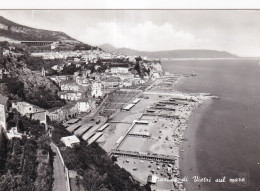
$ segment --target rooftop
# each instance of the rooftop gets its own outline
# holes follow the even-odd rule
[[[61,140],[66,146],[67,147],[72,147],[74,143],[75,144],[80,143],[80,140],[74,135],[71,136],[63,137],[62,136]]]

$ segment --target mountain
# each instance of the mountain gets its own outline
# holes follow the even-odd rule
[[[192,50],[179,50],[159,51],[152,52],[146,51],[141,51],[128,48],[117,48],[110,44],[103,44],[99,46],[99,47],[105,51],[113,53],[121,53],[126,55],[139,56],[146,56],[150,58],[237,58],[238,56],[232,54],[225,51],[209,50],[202,50],[198,49]]]
[[[132,49],[126,48],[120,48],[113,51],[115,53],[122,53],[127,55],[146,56],[150,58],[237,58],[238,56],[231,54],[225,51],[209,50],[176,50],[162,51],[152,52],[144,51],[140,51]]]
[[[46,30],[33,28],[18,24],[7,19],[1,16],[0,17],[0,36],[2,40],[19,41],[69,41],[78,42],[78,41],[72,38],[63,32]]]
[[[117,48],[110,44],[101,44],[103,45],[99,45],[98,47],[107,52],[112,52],[116,50]]]

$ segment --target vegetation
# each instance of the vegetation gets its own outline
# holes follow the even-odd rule
[[[150,73],[150,69],[145,67],[144,67],[142,58],[141,57],[137,57],[136,59],[136,63],[134,67],[134,68],[137,72],[140,77],[144,77],[145,75],[149,75]]]
[[[63,147],[61,150],[65,163],[69,170],[74,170],[84,178],[78,180],[81,185],[88,191],[104,190],[120,191],[124,190],[125,191],[139,191],[150,190],[150,187],[148,185],[144,186],[140,186],[139,182],[135,181],[129,172],[120,167],[112,161],[112,160],[107,154],[97,143],[93,143],[89,145],[85,142],[82,141],[79,145],[77,145],[72,148]],[[52,135],[53,140],[59,147],[64,146],[62,142],[61,144],[60,138],[69,134],[62,125],[57,124],[53,124],[54,128]]]
[[[65,104],[65,100],[60,99],[60,98],[57,94],[58,90],[59,92],[59,87],[53,82],[45,77],[38,74],[25,67],[24,61],[17,62],[13,59],[7,60],[9,59],[2,59],[1,63],[2,67],[9,71],[9,75],[4,75],[0,82],[5,84],[6,88],[5,95],[7,95],[10,99],[14,100],[25,101],[46,109],[63,106]],[[28,65],[32,68],[35,62],[40,64],[42,62],[40,59],[36,59],[28,58]],[[37,69],[36,66],[34,66],[34,69]],[[51,61],[49,64],[52,65]]]
[[[30,135],[30,137],[23,135],[22,139],[16,138],[7,141],[6,148],[6,153],[5,163],[0,179],[0,191],[23,191],[27,190],[34,191],[47,191],[52,190],[52,169],[50,153],[51,152],[49,144],[50,144],[50,139],[45,133],[45,127],[39,123],[39,121],[30,120],[26,117],[22,117],[18,114],[15,111],[12,116],[7,119],[8,124],[17,124],[20,132]],[[12,121],[12,123],[8,122]]]

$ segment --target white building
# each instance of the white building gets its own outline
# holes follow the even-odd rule
[[[76,83],[72,82],[65,82],[60,84],[62,85],[60,87],[62,91],[79,91],[80,89],[80,88]]]
[[[12,108],[16,109],[21,115],[25,115],[31,119],[35,120],[39,120],[41,124],[42,123],[46,125],[47,125],[46,111],[43,109],[37,106],[30,104],[26,102],[13,102],[12,104]]]
[[[112,73],[128,73],[129,72],[127,67],[112,67],[110,68],[111,72]]]
[[[79,112],[89,112],[90,110],[90,105],[87,99],[81,99],[77,101],[77,107]]]
[[[61,99],[69,100],[74,101],[72,100],[77,100],[81,99],[83,95],[82,92],[76,92],[69,90],[68,91],[60,92],[59,95]]]
[[[100,81],[96,81],[94,82],[93,82],[92,86],[91,95],[94,97],[102,97],[104,94],[104,86]]]
[[[17,131],[17,127],[12,127],[7,133],[8,140],[9,139],[11,139],[15,137],[16,138],[22,138],[22,134]]]
[[[62,136],[61,140],[65,145],[67,147],[73,147],[73,145],[81,143],[80,142],[80,140],[74,135],[71,136],[63,137]]]
[[[12,108],[16,109],[21,115],[24,115],[30,113],[34,113],[34,109],[33,105],[25,102],[13,102],[12,104]]]
[[[157,72],[153,72],[152,75],[152,77],[156,79],[156,78],[160,78],[160,74]]]

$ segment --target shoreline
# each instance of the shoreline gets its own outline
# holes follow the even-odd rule
[[[175,85],[188,76],[176,74],[170,74],[161,77],[154,82],[152,86],[149,86],[149,90],[146,89],[140,97],[140,101],[132,108],[126,111],[121,111],[110,120],[110,125],[104,132],[104,136],[97,142],[109,153],[113,153],[118,159],[117,164],[128,171],[139,181],[143,183],[147,182],[147,177],[151,175],[156,176],[157,182],[151,186],[152,190],[163,189],[184,191],[182,179],[183,174],[182,159],[186,149],[183,145],[186,141],[187,131],[187,126],[191,117],[201,106],[207,100],[211,100],[211,94],[205,93],[197,93],[193,94],[177,91]],[[161,155],[163,157],[169,156],[175,158],[175,162],[166,161],[163,159],[157,160],[144,157],[143,153],[150,155]],[[135,124],[134,127],[132,125],[135,119],[147,121],[146,124]],[[131,152],[136,154],[135,157],[121,153]],[[121,144],[122,137],[125,138]],[[120,147],[117,146],[120,141]],[[195,139],[195,135],[191,136]]]
[[[197,186],[200,184],[192,182],[192,177],[195,176],[199,176],[199,170],[197,164],[196,157],[196,149],[199,149],[196,147],[197,137],[197,132],[201,122],[201,119],[211,104],[213,100],[211,99],[207,99],[202,103],[193,111],[189,117],[186,122],[187,123],[187,127],[184,132],[184,136],[189,141],[183,141],[181,145],[181,149],[185,151],[181,153],[180,152],[181,161],[180,159],[181,178],[188,177],[189,181],[183,184],[186,190],[187,191],[198,191],[201,189]]]

